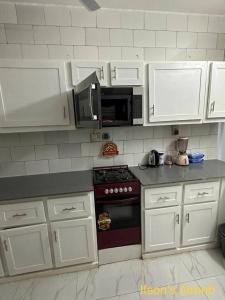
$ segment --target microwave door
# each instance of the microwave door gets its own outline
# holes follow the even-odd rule
[[[74,104],[76,123],[77,128],[101,128],[101,96],[100,85],[97,77],[96,72],[94,72],[74,88]]]

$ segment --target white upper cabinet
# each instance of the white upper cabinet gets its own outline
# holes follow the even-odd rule
[[[68,102],[66,89],[65,72],[65,67],[63,62],[53,62],[23,61],[10,61],[0,60],[0,127],[52,126],[63,125],[69,125],[70,121],[68,107]]]
[[[76,62],[78,61],[74,62],[71,62],[72,76],[72,82],[74,86],[75,86],[87,77],[92,73],[96,71],[97,76],[101,86],[107,86],[108,84],[108,63],[104,62],[94,62],[90,61],[84,62],[86,61]]]
[[[191,245],[208,243],[215,241],[216,237],[217,219],[217,202],[208,202],[210,203],[205,203],[189,205],[184,205],[183,218],[183,246],[187,246]]]
[[[225,92],[225,63],[223,62],[212,62],[210,66],[210,71],[209,90],[208,99],[207,114],[207,118],[225,118],[225,102],[224,98]]]
[[[203,119],[204,101],[206,86],[206,77],[207,63],[203,62],[184,62],[180,63],[155,63],[149,64],[149,122],[164,122],[200,120]]]
[[[8,269],[10,275],[14,275],[19,274],[37,271],[50,268],[52,267],[52,263],[49,240],[48,237],[48,230],[46,224],[40,224],[42,225],[37,225],[15,228],[14,229],[2,230],[0,233],[1,240],[3,244],[3,247]]]
[[[144,84],[143,75],[144,72],[143,67],[143,63],[139,62],[116,62],[116,61],[110,63],[111,78],[111,85],[127,85],[140,86]]]

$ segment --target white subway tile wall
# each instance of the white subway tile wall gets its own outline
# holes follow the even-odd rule
[[[49,59],[56,59],[109,60],[153,60],[224,60],[225,38],[225,16],[220,16],[164,13],[128,10],[117,10],[103,9],[97,12],[90,12],[83,8],[65,6],[0,3],[0,58]],[[0,177],[15,176],[89,169],[95,166],[118,164],[136,165],[145,161],[147,153],[152,149],[173,152],[175,136],[171,136],[171,126],[163,126],[159,127],[149,127],[115,128],[103,131],[110,132],[111,139],[117,143],[119,150],[119,155],[109,159],[100,157],[102,142],[90,142],[90,130],[79,130],[67,132],[46,132],[7,134],[0,134]],[[203,151],[208,159],[217,158],[217,135],[218,127],[214,124],[206,124],[202,125],[190,125],[180,126],[180,135],[189,136],[188,151]]]
[[[17,4],[7,3],[0,3],[0,58],[62,59],[103,60],[207,60],[224,60],[225,40],[225,16],[175,13],[152,12],[129,10],[102,9],[97,12],[90,12],[84,8],[67,6]]]
[[[137,165],[146,161],[146,156],[149,151],[153,149],[173,154],[175,150],[174,142],[177,137],[172,135],[172,131],[170,126],[151,127],[133,127],[102,129],[101,132],[106,132],[110,133],[110,139],[116,143],[119,151],[119,155],[111,159],[101,157],[101,150],[104,142],[91,142],[90,138],[91,130],[81,129],[75,131],[22,133],[14,134],[0,134],[0,177],[47,173],[61,172],[90,169],[96,166],[112,165],[120,164]],[[212,159],[217,158],[217,136],[218,128],[217,124],[206,124],[202,125],[185,125],[179,126],[180,136],[189,136],[188,152],[203,151],[207,159]],[[13,171],[15,165],[15,173]]]

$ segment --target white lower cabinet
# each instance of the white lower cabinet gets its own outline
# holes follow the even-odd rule
[[[155,251],[160,250],[175,248],[179,245],[180,231],[180,207],[170,207],[168,208],[164,208],[148,210],[145,210],[145,252]]]
[[[74,220],[63,221],[52,223],[51,226],[53,237],[53,243],[55,258],[55,262],[57,267],[72,265],[83,263],[91,262],[95,260],[96,246],[93,227],[93,221],[91,217],[87,218]]]
[[[9,275],[13,275],[31,272],[47,269],[52,267],[52,263],[49,240],[48,235],[47,224],[42,224],[40,225],[36,225],[23,227],[4,230],[0,231],[0,235],[3,246],[5,256],[9,273]]]
[[[2,263],[0,259],[0,277],[4,276],[4,273]]]
[[[207,243],[212,242],[216,240],[217,216],[217,203],[213,202],[205,203],[189,205],[184,205],[183,216],[183,234],[182,243],[184,247],[190,245]]]

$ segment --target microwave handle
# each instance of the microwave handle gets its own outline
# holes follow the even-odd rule
[[[89,103],[90,111],[92,119],[93,120],[97,120],[98,119],[97,115],[94,115],[93,110],[93,101],[92,92],[92,88],[90,85],[89,96]]]

